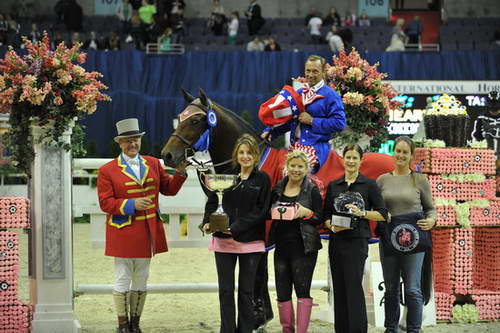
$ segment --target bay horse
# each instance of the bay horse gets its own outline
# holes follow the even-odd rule
[[[231,161],[231,156],[234,145],[238,137],[245,133],[252,135],[260,145],[263,155],[259,167],[270,176],[272,184],[275,185],[283,176],[283,169],[287,149],[271,149],[253,127],[235,113],[211,101],[201,88],[197,99],[184,90],[182,90],[187,106],[180,114],[184,114],[188,117],[178,123],[178,127],[168,139],[161,152],[162,159],[167,166],[174,168],[181,162],[185,160],[187,156],[196,151],[195,144],[209,127],[207,119],[207,113],[210,109],[215,112],[217,119],[217,125],[211,130],[210,139],[210,144],[208,148],[216,172],[222,172],[228,168]],[[394,162],[391,156],[379,153],[368,153],[363,156],[360,172],[367,177],[375,179],[382,174],[394,170]],[[315,175],[325,186],[331,181],[342,176],[344,172],[342,160],[337,152],[332,150],[328,159],[322,167]]]
[[[247,133],[253,136],[259,144],[263,156],[259,168],[269,174],[273,186],[284,176],[282,171],[286,157],[287,149],[271,149],[252,126],[235,113],[210,100],[201,88],[198,99],[194,97],[183,89],[181,89],[187,106],[180,114],[178,125],[174,132],[168,139],[161,152],[161,156],[166,166],[174,168],[196,150],[195,144],[209,127],[207,115],[211,109],[216,113],[217,123],[210,132],[210,144],[208,148],[216,173],[220,173],[229,168],[232,152],[235,142],[242,134]],[[267,254],[261,261],[257,275],[255,287],[255,297],[257,321],[261,332],[266,323],[273,318],[272,310],[267,285]],[[382,174],[394,170],[393,158],[389,155],[377,153],[364,154],[360,170],[366,177],[375,178]],[[342,160],[338,154],[332,150],[327,161],[315,175],[325,187],[331,180],[339,178],[345,173]]]

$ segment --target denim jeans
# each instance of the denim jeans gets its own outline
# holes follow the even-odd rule
[[[383,247],[380,245],[380,255],[383,271],[384,280],[386,289],[385,296],[385,322],[386,332],[394,333],[398,331],[400,312],[399,300],[400,296],[400,277],[403,278],[405,302],[408,309],[407,320],[407,333],[418,333],[422,323],[423,306],[424,300],[421,287],[421,283],[422,269],[425,252],[421,252],[407,255],[395,256],[384,256]]]

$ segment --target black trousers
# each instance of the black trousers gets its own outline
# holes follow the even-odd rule
[[[366,238],[360,238],[344,239],[335,235],[330,239],[329,246],[329,256],[333,281],[334,295],[334,311],[335,331],[341,333],[363,333],[367,332],[367,317],[365,299],[362,283],[365,262],[368,255],[368,243]]]
[[[254,306],[253,302],[255,278],[256,271],[263,253],[252,253],[240,254],[215,252],[215,256],[218,278],[221,325],[220,333],[251,333],[254,328]],[[235,320],[236,316],[236,309],[234,297],[235,281],[235,268],[237,260],[239,261],[238,294],[238,314],[237,325]]]
[[[291,300],[292,296],[292,289],[295,289],[295,291],[297,298],[310,298],[310,291],[314,269],[316,264],[318,253],[317,251],[311,253],[305,254],[303,246],[297,247],[290,247],[282,248],[278,246],[275,251],[274,258],[276,285],[277,297],[279,302],[283,302]]]

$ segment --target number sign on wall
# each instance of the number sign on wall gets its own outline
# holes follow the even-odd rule
[[[358,11],[359,9],[358,15],[365,13],[370,17],[388,17],[389,0],[358,0]]]

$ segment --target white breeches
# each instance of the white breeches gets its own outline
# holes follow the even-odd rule
[[[138,291],[146,291],[149,274],[150,258],[123,258],[115,257],[115,282],[114,291],[125,293],[131,290]]]

